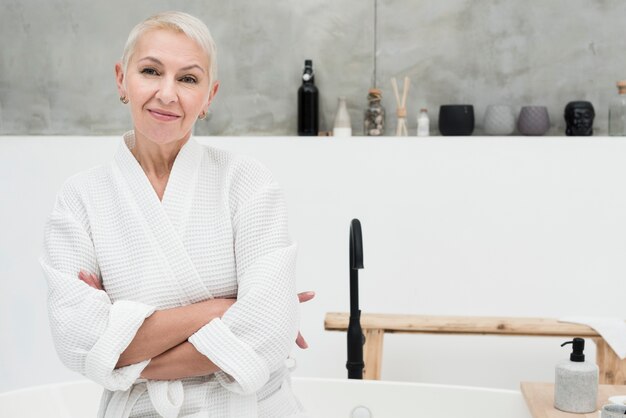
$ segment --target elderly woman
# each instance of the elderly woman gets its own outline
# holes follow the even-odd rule
[[[129,35],[121,61],[115,68],[120,100],[130,108],[134,129],[126,134],[113,162],[78,174],[67,180],[59,193],[45,232],[45,252],[40,260],[49,282],[49,312],[53,338],[62,363],[105,387],[100,407],[99,417],[297,417],[302,410],[291,390],[286,360],[298,333],[298,302],[294,277],[296,248],[288,236],[286,210],[282,192],[267,169],[254,160],[198,144],[190,135],[197,118],[204,118],[217,91],[215,49],[208,29],[200,20],[181,12],[160,13],[138,24]]]

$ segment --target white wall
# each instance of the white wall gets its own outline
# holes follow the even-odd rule
[[[442,315],[532,316],[549,317],[578,314],[626,317],[624,307],[626,255],[626,140],[603,138],[350,138],[265,138],[201,137],[200,142],[254,156],[269,166],[286,191],[293,237],[299,242],[298,288],[317,290],[317,299],[302,306],[302,330],[312,348],[295,352],[298,362],[297,376],[345,377],[345,333],[323,331],[324,313],[348,310],[348,231],[351,218],[362,220],[365,268],[360,274],[362,311]],[[61,182],[73,173],[110,160],[119,143],[116,137],[0,137],[0,336],[0,391],[31,385],[77,378],[59,363],[51,343],[45,307],[45,281],[37,263],[44,224]],[[516,388],[521,380],[552,380],[554,363],[567,357],[567,350],[558,346],[562,339],[537,339],[518,337],[392,335],[385,337],[383,379]],[[593,344],[587,353],[593,358]]]

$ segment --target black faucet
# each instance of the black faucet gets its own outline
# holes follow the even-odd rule
[[[360,322],[359,296],[358,287],[358,269],[363,269],[363,254],[361,225],[359,219],[352,219],[350,229],[350,242],[349,246],[350,256],[350,316],[347,334],[347,344],[348,354],[346,366],[348,370],[348,379],[362,379],[364,366],[363,355],[363,345],[365,341]]]

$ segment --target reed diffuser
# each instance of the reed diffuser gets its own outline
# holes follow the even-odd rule
[[[403,86],[403,92],[402,97],[400,97],[397,82],[394,76],[391,80],[396,100],[397,106],[396,114],[398,118],[396,132],[396,136],[408,136],[406,121],[406,102],[410,81],[408,76],[405,76]]]

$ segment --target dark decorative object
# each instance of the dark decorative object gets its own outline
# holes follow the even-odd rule
[[[448,136],[468,136],[473,133],[475,122],[473,105],[440,105],[438,125],[441,135]]]
[[[572,101],[567,104],[564,112],[564,116],[566,123],[566,136],[591,136],[593,133],[593,123],[595,115],[595,111],[591,102],[585,101]]]
[[[543,136],[550,128],[550,119],[546,106],[525,106],[521,108],[518,120],[518,129],[523,135],[532,136]]]

